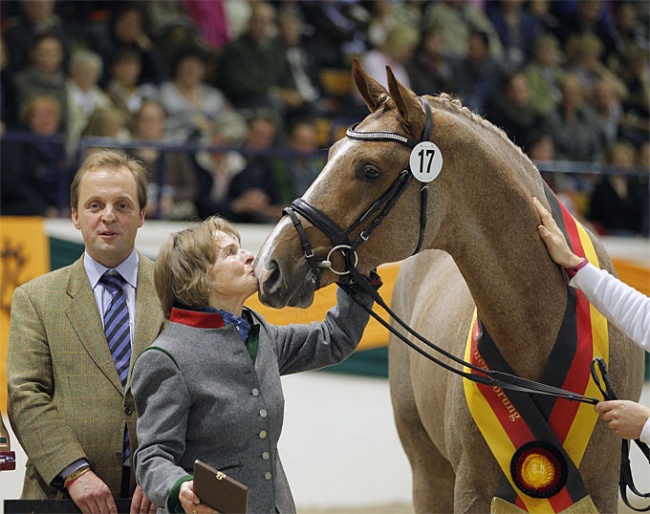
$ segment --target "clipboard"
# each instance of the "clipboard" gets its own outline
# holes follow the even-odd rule
[[[241,514],[247,512],[249,493],[249,488],[245,485],[230,477],[213,467],[197,459],[194,464],[193,485],[194,492],[201,500],[201,502],[206,504],[220,512],[226,514]]]

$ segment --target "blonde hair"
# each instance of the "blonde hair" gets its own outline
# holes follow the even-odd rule
[[[181,231],[172,234],[160,250],[155,261],[154,281],[156,290],[165,316],[169,318],[172,306],[194,309],[202,309],[208,306],[211,290],[213,286],[212,269],[217,257],[217,251],[215,247],[215,232],[220,231],[225,232],[240,242],[240,235],[236,228],[228,221],[218,216],[212,216],[199,223]]]
[[[80,184],[83,177],[86,173],[104,169],[113,171],[128,170],[135,179],[139,204],[138,208],[141,210],[146,207],[148,199],[147,196],[147,174],[146,169],[141,162],[128,156],[122,152],[106,149],[102,149],[97,152],[92,154],[85,159],[75,175],[71,185],[70,192],[71,207],[76,210],[78,206]]]

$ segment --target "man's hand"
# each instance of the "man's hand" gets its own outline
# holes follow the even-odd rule
[[[632,439],[638,439],[646,422],[650,419],[650,409],[644,405],[628,400],[613,400],[599,402],[594,409],[601,414],[601,418],[606,422],[608,426],[619,438]]]
[[[135,489],[133,496],[130,509],[130,514],[155,514],[157,510],[156,505],[152,503],[139,485]]]
[[[114,499],[108,486],[91,470],[90,470],[73,481],[68,487],[68,492],[74,502],[83,514],[117,514],[117,508]]]

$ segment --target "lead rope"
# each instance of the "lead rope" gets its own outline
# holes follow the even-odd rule
[[[359,305],[391,333],[397,337],[411,348],[433,362],[453,373],[474,382],[490,386],[532,394],[540,394],[594,405],[598,403],[598,399],[578,394],[546,384],[527,379],[503,372],[481,368],[474,365],[441,348],[411,328],[391,310],[378,293],[355,268],[351,266],[349,275],[343,276],[337,284]],[[457,363],[474,371],[475,373],[464,372],[442,361],[418,346],[394,328],[360,300],[356,294],[359,289],[370,295],[376,303],[382,307],[400,326],[430,348]]]
[[[632,493],[641,498],[650,498],[650,493],[643,493],[639,492],[634,483],[629,455],[629,440],[623,438],[621,448],[621,465],[619,483],[620,494],[625,504],[631,509],[638,512],[645,512],[650,511],[650,504],[644,508],[637,508],[631,505],[627,497],[627,489],[629,488]],[[602,358],[597,357],[592,361],[590,370],[594,381],[606,401],[618,399],[609,382],[607,370],[607,365]],[[650,464],[650,449],[647,444],[636,438],[634,441]],[[602,385],[600,379],[597,374],[597,368],[602,378]]]

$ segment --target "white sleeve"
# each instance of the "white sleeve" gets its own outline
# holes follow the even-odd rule
[[[590,263],[580,269],[570,281],[570,285],[582,291],[590,302],[612,323],[620,329],[646,351],[650,351],[650,298],[624,283],[606,271],[600,269]]]
[[[650,417],[646,422],[642,430],[639,440],[642,442],[650,445]]]

